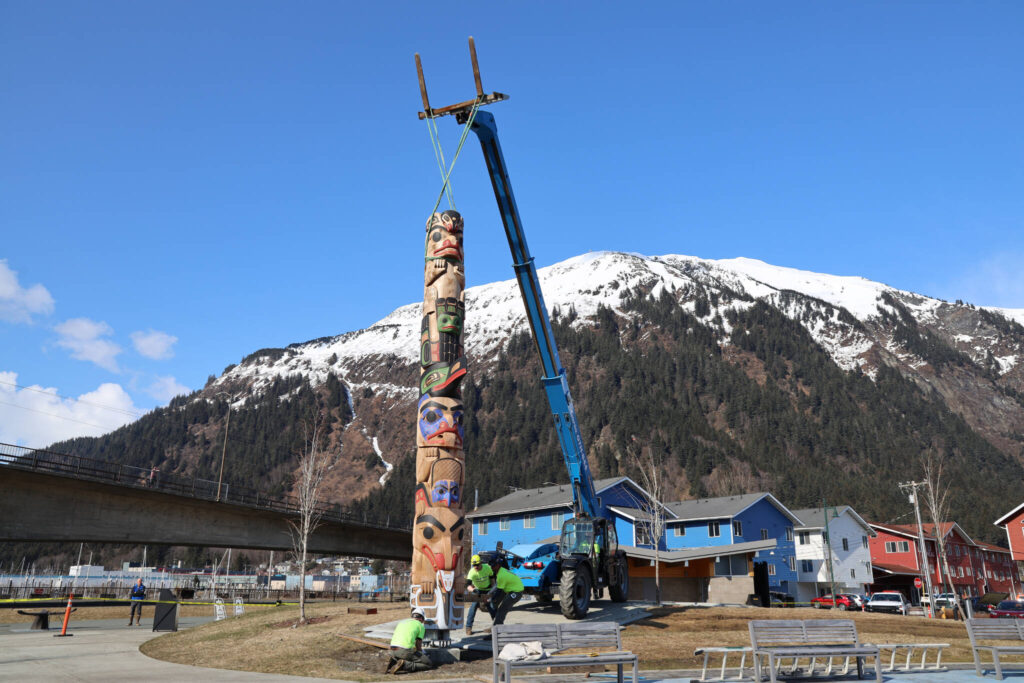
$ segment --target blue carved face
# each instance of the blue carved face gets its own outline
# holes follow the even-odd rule
[[[461,500],[461,492],[459,482],[452,480],[437,480],[434,484],[431,490],[431,497],[432,505],[448,507],[459,504]]]
[[[435,398],[425,394],[420,400],[419,409],[419,418],[420,446],[430,446],[453,449],[462,447],[463,437],[463,410],[461,400],[441,397]]]

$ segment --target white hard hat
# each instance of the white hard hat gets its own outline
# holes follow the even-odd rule
[[[418,607],[412,610],[412,616],[417,616],[421,617],[425,619],[425,613],[423,609]]]

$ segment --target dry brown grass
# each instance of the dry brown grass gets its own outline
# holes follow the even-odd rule
[[[408,615],[408,606],[401,603],[383,603],[376,605],[378,613],[374,615],[347,614],[347,607],[356,603],[340,603],[307,604],[307,616],[314,619],[327,618],[314,624],[293,628],[281,625],[298,617],[297,608],[286,606],[213,623],[156,638],[145,643],[141,649],[144,654],[159,659],[190,665],[261,672],[366,681],[383,679],[389,652],[339,638],[338,633],[363,638],[363,627],[404,618]],[[490,673],[490,660],[446,665],[436,671],[404,675],[403,679],[450,677],[466,678]]]
[[[310,616],[328,618],[320,623],[296,628],[281,627],[280,623],[296,618],[296,607],[274,608],[160,637],[143,644],[142,651],[151,657],[180,663],[219,668],[364,681],[381,680],[386,652],[337,637],[337,633],[362,637],[362,627],[403,618],[408,612],[404,604],[380,604],[376,615],[347,615],[347,603],[326,603],[306,608]],[[649,617],[626,628],[623,634],[624,647],[638,654],[643,669],[677,669],[701,667],[692,651],[703,646],[749,645],[748,621],[753,618],[854,618],[863,641],[877,643],[914,642],[943,642],[951,644],[942,661],[971,661],[969,643],[964,626],[959,622],[890,615],[822,611],[805,608],[774,610],[732,608],[663,608],[652,611]],[[431,672],[402,676],[402,678],[468,678],[491,675],[491,659],[442,666]]]

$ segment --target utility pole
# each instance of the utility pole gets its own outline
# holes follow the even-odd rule
[[[221,499],[221,489],[222,485],[225,459],[231,410],[231,400],[228,400],[227,406],[227,410],[224,441],[222,449],[222,458],[220,464],[220,471],[218,480],[217,495],[216,499],[219,503]],[[233,398],[228,392],[218,392],[216,396],[224,395]]]
[[[837,606],[834,577],[834,572],[831,541],[828,522],[829,518],[829,508],[823,498],[822,504],[824,516],[824,539],[826,547],[826,556],[829,575],[830,591],[833,602],[833,607]]]
[[[918,542],[922,573],[930,612],[930,616],[934,617],[935,610],[930,568],[927,561],[927,556],[917,490],[929,486],[927,481],[909,482],[899,484],[900,490],[908,494],[910,500],[914,505],[918,529]]]

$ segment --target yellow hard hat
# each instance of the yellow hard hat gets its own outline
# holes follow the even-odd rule
[[[471,564],[474,565],[481,564],[482,562],[481,558],[479,554],[474,554],[471,558]]]

